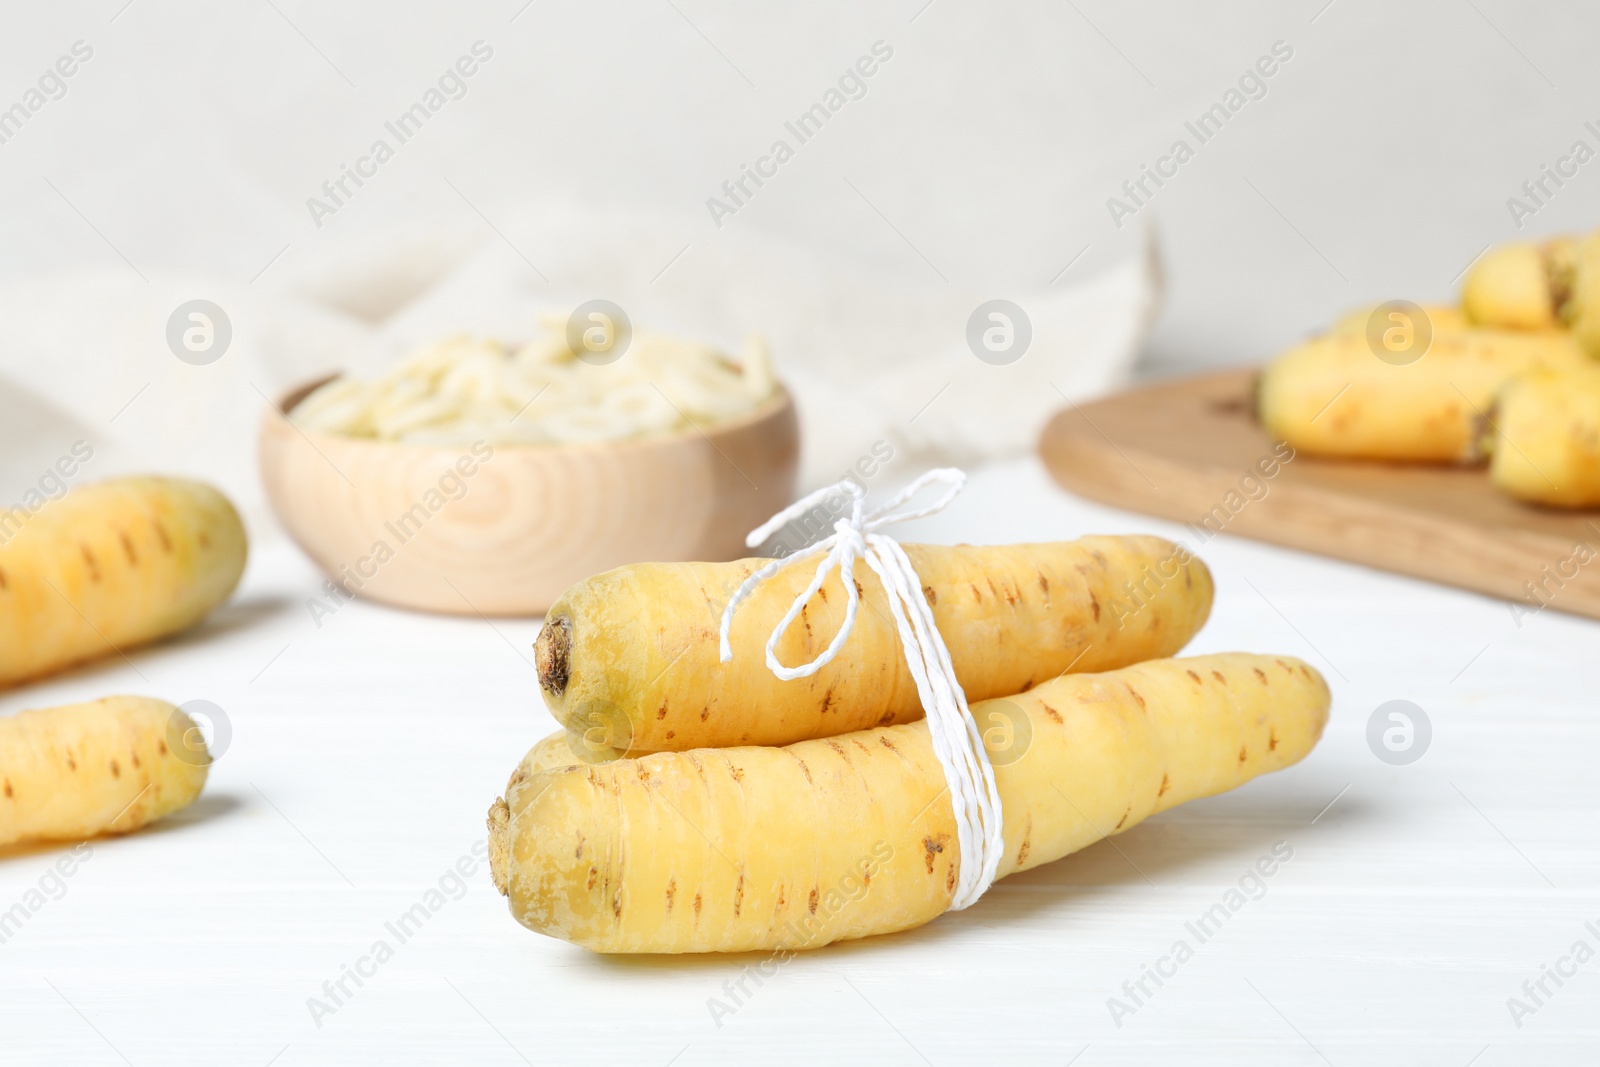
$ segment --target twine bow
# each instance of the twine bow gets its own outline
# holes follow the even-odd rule
[[[787,567],[822,555],[810,584],[795,599],[766,642],[766,665],[782,681],[810,676],[833,660],[852,632],[860,606],[860,592],[854,580],[854,562],[859,556],[878,575],[888,595],[890,610],[929,725],[931,739],[952,798],[962,863],[950,910],[962,910],[978,900],[993,882],[1003,850],[1001,806],[992,766],[915,570],[898,542],[875,531],[890,524],[921,518],[942,511],[963,489],[967,476],[955,468],[931,469],[871,512],[866,511],[864,488],[849,479],[816,491],[787,507],[748,535],[746,544],[756,548],[784,526],[841,492],[850,498],[850,513],[834,522],[834,534],[794,554],[772,561],[747,578],[731,598],[720,620],[720,658],[725,664],[733,658],[730,636],[734,613],[760,584]],[[777,660],[776,645],[836,567],[846,595],[845,618],[827,647],[810,662],[790,668]],[[932,483],[945,485],[945,493],[928,506],[916,510],[895,511]]]

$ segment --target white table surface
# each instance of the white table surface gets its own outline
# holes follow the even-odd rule
[[[316,626],[304,606],[320,577],[290,544],[259,544],[234,602],[183,639],[0,697],[0,713],[124,692],[216,702],[234,731],[199,802],[149,832],[93,843],[92,856],[0,951],[0,1062],[10,1064],[562,1064],[863,1063],[882,1064],[1422,1064],[1449,1067],[1600,1062],[1600,957],[1587,962],[1517,1027],[1506,1001],[1581,940],[1600,951],[1600,857],[1598,624],[1547,611],[1517,626],[1505,603],[1224,536],[1199,550],[1218,578],[1215,613],[1191,651],[1243,650],[1299,654],[1326,672],[1336,696],[1323,743],[1301,765],[1152,819],[1115,839],[997,884],[979,905],[908,933],[825,948],[790,961],[718,1026],[707,1002],[759,957],[602,959],[515,925],[484,868],[319,1028],[306,1003],[377,940],[484,836],[484,813],[524,750],[554,726],[541,704],[530,659],[537,622],[434,618],[356,602]],[[906,539],[996,542],[1179,527],[1089,504],[1055,488],[1035,461],[980,470],[952,511],[903,532]],[[1251,902],[1118,1027],[1106,1002],[1176,940],[1279,840],[1294,853]],[[1365,741],[1369,714],[1396,697],[1420,704],[1434,724],[1432,747],[1409,766],[1381,763]],[[37,886],[61,850],[0,851],[0,911]]]

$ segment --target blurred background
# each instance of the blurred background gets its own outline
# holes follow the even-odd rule
[[[1027,448],[1048,404],[1101,391],[1130,377],[1260,361],[1352,306],[1394,297],[1441,301],[1489,243],[1587,227],[1600,207],[1600,162],[1587,162],[1535,202],[1522,189],[1583,141],[1600,150],[1600,75],[1584,54],[1600,23],[1592,5],[1461,0],[1392,5],[1352,0],[1231,4],[995,3],[774,4],[493,2],[322,5],[293,0],[217,4],[111,0],[12,11],[0,43],[0,106],[42,104],[0,129],[0,388],[15,397],[2,490],[26,485],[71,435],[168,441],[162,461],[235,482],[195,455],[238,437],[232,469],[248,467],[251,435],[237,424],[312,372],[384,361],[448,324],[490,324],[519,298],[582,299],[599,287],[657,300],[654,318],[698,332],[730,335],[781,316],[774,353],[809,413],[804,483],[816,484],[891,429],[909,457],[968,461]],[[1028,306],[1045,341],[1079,330],[1052,374],[961,404],[926,399],[955,377],[927,364],[959,358],[965,311],[992,296]],[[163,334],[171,309],[197,297],[217,301],[233,317],[234,353],[200,375],[170,357]],[[786,127],[844,83],[843,105],[802,144]],[[390,125],[431,93],[439,106],[398,139]],[[758,165],[777,172],[735,200],[724,188]],[[1216,104],[1235,105],[1221,129],[1193,127]],[[858,95],[840,76],[876,54]],[[780,164],[759,164],[779,138],[795,150]],[[454,297],[427,309],[425,297],[453,280]],[[72,77],[39,80],[75,54]],[[1181,138],[1193,157],[1161,163]],[[393,157],[362,164],[381,139]]]

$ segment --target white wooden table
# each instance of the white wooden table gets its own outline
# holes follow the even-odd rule
[[[1321,745],[1301,766],[1161,816],[1074,856],[999,883],[978,906],[910,932],[798,956],[720,1020],[707,1004],[759,957],[604,959],[517,927],[476,858],[487,808],[525,748],[549,730],[530,659],[537,622],[434,618],[354,602],[317,627],[303,604],[321,579],[291,545],[259,544],[235,602],[184,639],[0,698],[0,713],[125,691],[219,704],[233,729],[201,801],[162,826],[124,839],[99,841],[68,879],[50,876],[60,848],[0,852],[0,911],[45,884],[44,904],[0,948],[0,1063],[81,1065],[554,1064],[870,1063],[875,1064],[1422,1064],[1446,1067],[1600,1062],[1600,959],[1562,962],[1580,940],[1600,952],[1599,625],[1547,611],[1517,626],[1505,603],[1222,536],[1199,550],[1219,579],[1215,613],[1191,650],[1284,651],[1315,662],[1335,687],[1334,717]],[[951,512],[902,532],[907,539],[995,542],[1177,527],[1083,503],[1055,489],[1034,461],[981,470]],[[1409,766],[1383,763],[1366,742],[1369,715],[1392,698],[1419,704],[1434,728],[1427,754]],[[1278,843],[1293,856],[1203,944],[1188,927]],[[395,955],[316,1021],[307,1005],[381,938]],[[404,945],[385,928],[444,880],[444,903]],[[1522,989],[1545,965],[1573,972],[1536,1004]],[[1194,950],[1159,985],[1143,975],[1182,939]],[[464,856],[475,873],[457,884],[450,873]],[[1508,997],[1533,1009],[1513,1019]]]

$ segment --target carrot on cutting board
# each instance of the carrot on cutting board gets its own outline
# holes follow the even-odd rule
[[[242,574],[247,554],[246,534],[236,510],[222,494],[206,484],[179,479],[138,476],[79,487],[31,515],[19,507],[0,512],[0,688],[168,636],[195,623],[229,596]]]
[[[1469,321],[1482,325],[1538,330],[1554,327],[1569,327],[1575,340],[1590,353],[1600,358],[1600,230],[1582,236],[1560,235],[1539,244],[1513,243],[1491,249],[1473,265],[1462,286],[1462,310]]]
[[[1446,463],[1471,462],[1474,458],[1479,425],[1500,386],[1516,375],[1533,370],[1582,368],[1593,361],[1567,330],[1467,329],[1435,331],[1426,352],[1412,362],[1397,364],[1378,358],[1363,332],[1336,332],[1304,343],[1277,357],[1259,376],[1256,399],[1258,417],[1269,432],[1307,455]]]
[[[1515,378],[1503,387],[1497,397],[1485,443],[1491,454],[1489,479],[1498,488],[1521,500],[1557,507],[1576,508],[1600,506],[1600,364],[1559,373],[1536,373]]]
[[[107,833],[119,834],[138,829],[190,803],[201,793],[211,761],[198,727],[184,712],[160,700],[120,695],[86,703],[25,711],[0,718],[0,845],[33,840],[77,840]]]
[[[519,774],[489,814],[491,871],[516,920],[531,929],[606,953],[663,953],[807,948],[919,926],[948,909],[962,861],[952,807],[925,721],[770,748],[706,749]],[[1049,862],[1188,800],[1218,793],[1301,760],[1315,745],[1327,720],[1330,693],[1318,672],[1289,657],[1230,654],[1146,662],[1107,673],[1062,676],[1015,697],[972,706],[980,727],[1003,718],[1020,750],[994,760],[1006,841],[999,877]]]
[[[1543,243],[1510,243],[1489,249],[1472,266],[1461,285],[1462,314],[1473,324],[1518,329],[1546,329],[1564,326],[1578,252],[1578,240],[1560,236]]]
[[[863,562],[854,568],[861,599],[853,631],[835,658],[810,676],[780,681],[767,666],[765,648],[775,626],[814,577],[815,564],[806,561],[777,572],[741,604],[732,621],[730,663],[719,662],[719,625],[724,606],[741,583],[768,561],[751,559],[728,563],[651,563],[622,567],[577,584],[552,606],[536,643],[536,663],[545,702],[559,723],[628,754],[736,745],[776,745],[922,718],[923,711],[880,580]],[[1176,544],[1148,535],[997,547],[905,545],[965,693],[972,700],[1014,694],[1068,670],[1104,670],[1177,653],[1205,622],[1214,587],[1207,567]],[[827,647],[844,620],[847,595],[835,570],[776,645],[776,656],[787,667],[808,663]]]
[[[1566,283],[1569,287],[1568,291],[1558,295],[1563,301],[1563,315],[1578,342],[1592,354],[1600,358],[1600,231],[1594,231],[1578,240],[1573,255],[1573,265]]]

